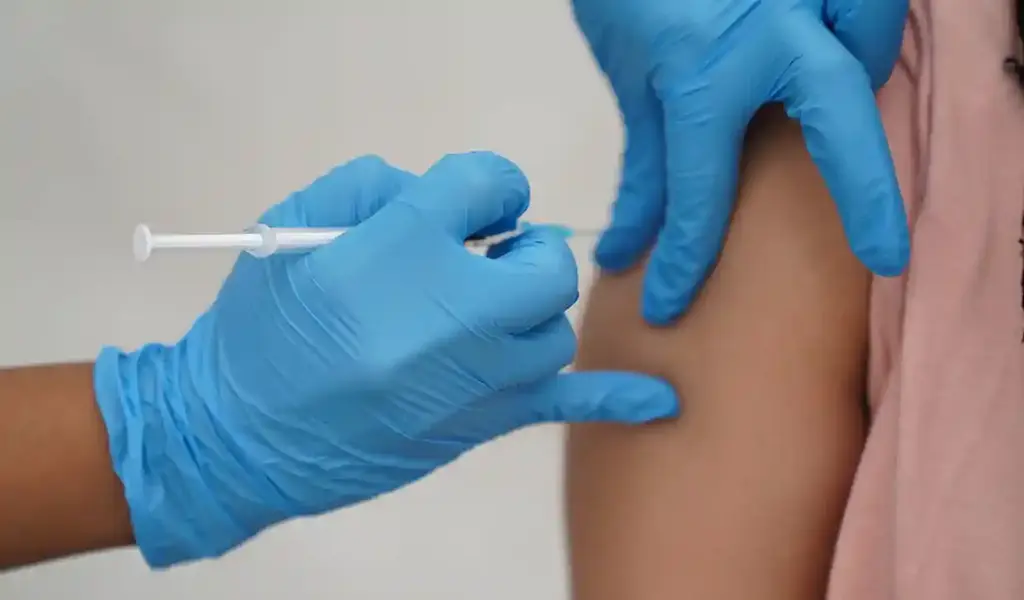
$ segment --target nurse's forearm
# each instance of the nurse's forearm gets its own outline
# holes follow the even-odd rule
[[[0,570],[83,552],[133,544],[133,536],[129,513],[122,486],[112,468],[107,446],[107,431],[94,397],[91,363],[0,369]]]

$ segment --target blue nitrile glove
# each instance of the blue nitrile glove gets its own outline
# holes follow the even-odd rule
[[[734,202],[739,159],[746,126],[760,106],[781,101],[791,117],[801,122],[807,146],[837,205],[852,249],[864,264],[880,275],[897,275],[906,265],[909,252],[908,226],[895,174],[873,92],[887,81],[898,57],[908,0],[572,0],[577,21],[616,93],[627,133],[620,189],[609,228],[597,245],[596,258],[601,267],[614,271],[630,267],[654,244],[644,285],[643,312],[648,321],[659,325],[671,321],[689,305],[719,254]]]
[[[493,259],[469,253],[461,241],[478,231],[511,228],[528,205],[528,182],[514,164],[490,152],[446,157],[420,178],[391,168],[378,159],[359,159],[335,170],[267,212],[261,222],[282,227],[355,227],[331,244],[304,255],[277,255],[263,260],[242,254],[212,306],[175,346],[149,345],[129,354],[109,347],[100,354],[95,369],[96,394],[108,429],[114,467],[124,484],[138,544],[150,565],[160,566],[223,553],[272,524],[294,516],[317,514],[372,498],[418,479],[478,445],[515,429],[541,422],[608,420],[636,423],[677,414],[674,391],[661,380],[625,373],[558,374],[573,358],[576,339],[564,312],[578,299],[574,256],[559,235],[534,229],[499,248]]]

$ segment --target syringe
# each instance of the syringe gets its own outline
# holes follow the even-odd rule
[[[241,233],[153,234],[146,225],[141,224],[136,227],[133,238],[133,250],[136,261],[145,262],[154,250],[173,249],[219,249],[243,251],[260,258],[283,252],[309,250],[329,243],[346,232],[345,228],[320,229],[308,228],[273,228],[261,224]],[[540,227],[555,231],[566,238],[578,236],[591,236],[599,234],[597,230],[576,230],[562,225],[522,223],[517,229],[491,236],[466,240],[467,248],[486,248],[521,234],[527,229]]]

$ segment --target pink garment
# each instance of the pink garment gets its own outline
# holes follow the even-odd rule
[[[876,279],[873,286],[869,388],[873,423],[842,527],[830,583],[830,600],[1024,600],[1024,322],[1021,237],[1024,214],[1024,92],[1001,65],[1017,46],[1013,0],[912,0],[900,66],[879,99],[912,226],[912,256],[908,272],[898,279]]]

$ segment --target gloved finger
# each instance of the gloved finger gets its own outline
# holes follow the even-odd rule
[[[518,334],[503,342],[508,353],[504,368],[494,381],[495,387],[499,389],[526,384],[555,374],[572,363],[576,353],[577,339],[569,319],[563,312],[528,331]]]
[[[646,86],[647,92],[642,99],[619,99],[626,135],[620,186],[612,211],[611,223],[600,239],[595,250],[595,260],[601,268],[619,272],[634,265],[652,245],[664,222],[666,187],[664,123],[661,105],[651,88]]]
[[[707,82],[695,89],[683,88],[665,72],[655,79],[655,85],[664,105],[667,181],[667,203],[665,221],[651,255],[645,276],[642,305],[644,317],[653,324],[665,324],[673,320],[689,306],[718,257],[733,206],[740,153],[745,128],[755,108],[743,104],[744,95],[719,89],[715,101],[705,96],[711,91]],[[732,104],[722,104],[725,98]]]
[[[559,232],[538,227],[528,229],[522,234],[503,243],[492,251],[489,258],[478,257],[481,270],[480,281],[488,281],[487,286],[479,286],[480,294],[486,294],[487,304],[494,310],[493,321],[503,330],[510,333],[519,333],[528,331],[568,310],[579,298],[578,268],[573,253]]]
[[[560,374],[523,388],[511,401],[520,402],[530,409],[530,417],[523,425],[554,422],[565,423],[600,422],[617,422],[627,424],[638,424],[656,420],[676,417],[679,413],[679,401],[673,388],[663,380],[639,374],[623,372],[580,372]]]
[[[353,160],[337,167],[318,178],[305,189],[292,194],[283,201],[272,207],[261,217],[260,222],[273,227],[314,227],[319,228],[355,226],[367,219],[399,194],[401,190],[416,179],[416,175],[392,166],[378,156],[368,155]]]
[[[865,68],[873,90],[878,90],[887,82],[899,57],[908,10],[908,0],[825,0],[825,20],[834,34],[845,47]]]
[[[909,258],[909,235],[906,215],[886,137],[868,77],[860,63],[821,25],[808,21],[799,37],[804,48],[814,50],[801,52],[781,80],[780,97],[789,115],[800,122],[809,153],[818,167],[837,206],[847,237],[856,256],[875,274],[892,277],[903,270]]]
[[[394,203],[395,208],[410,209],[412,219],[440,228],[460,243],[479,232],[498,225],[504,226],[520,217],[529,206],[529,184],[523,172],[511,161],[491,152],[472,152],[446,156],[436,163],[413,185],[407,187]]]

